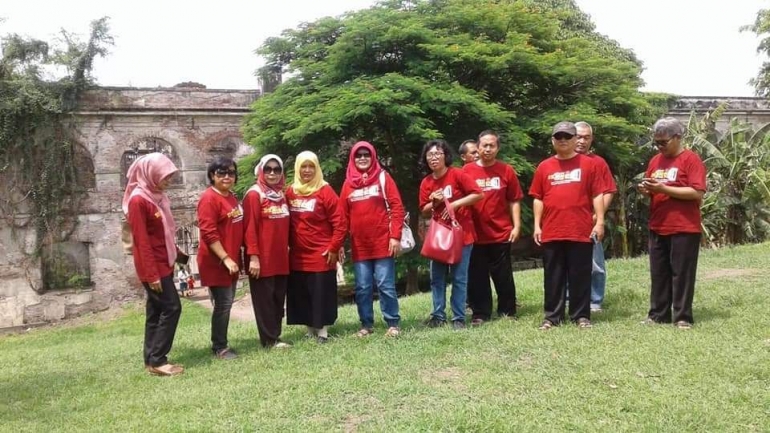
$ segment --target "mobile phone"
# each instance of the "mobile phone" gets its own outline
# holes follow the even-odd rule
[[[188,264],[189,260],[189,255],[186,254],[180,251],[178,251],[177,256],[175,262],[179,264],[186,265]]]

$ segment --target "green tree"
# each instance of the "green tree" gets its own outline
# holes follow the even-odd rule
[[[73,120],[70,114],[76,106],[79,93],[92,85],[91,70],[95,57],[107,55],[107,47],[114,42],[109,34],[108,18],[92,21],[88,40],[84,42],[62,29],[61,36],[63,43],[58,45],[13,34],[2,38],[2,57],[0,61],[0,178],[5,187],[0,205],[0,216],[12,226],[32,224],[36,234],[36,254],[45,246],[66,239],[74,228],[79,204],[85,193],[82,183],[83,171],[78,162]],[[51,80],[46,78],[43,72],[50,67],[66,71],[63,77]]]
[[[754,24],[741,27],[741,31],[750,31],[760,37],[760,42],[757,48],[757,53],[767,57],[770,53],[770,9],[762,9],[757,12]],[[756,95],[762,97],[770,97],[770,59],[763,62],[756,77],[750,80],[750,84],[754,86]]]
[[[420,149],[427,139],[442,137],[454,145],[491,127],[502,134],[501,156],[522,174],[526,185],[535,164],[551,153],[550,126],[562,119],[589,121],[598,132],[596,146],[614,168],[638,163],[636,140],[662,111],[660,98],[639,93],[641,64],[630,51],[594,31],[593,25],[572,0],[495,0],[387,0],[368,9],[306,23],[268,40],[256,51],[266,59],[266,66],[257,73],[261,76],[284,74],[289,79],[256,102],[243,127],[244,138],[262,153],[273,152],[288,157],[308,148],[318,153],[324,169],[335,187],[341,185],[348,143],[363,139],[376,145],[384,164],[392,170],[412,215],[416,213],[416,191],[423,174],[416,168]]]
[[[715,246],[763,241],[770,238],[770,133],[770,123],[758,128],[734,117],[723,132],[716,129],[716,124],[727,107],[723,105],[699,118],[693,112],[689,121],[684,144],[701,155],[708,170],[707,175],[708,190],[701,205],[703,230],[706,241]]]

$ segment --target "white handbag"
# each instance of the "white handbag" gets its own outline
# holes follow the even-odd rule
[[[407,253],[414,249],[416,243],[411,229],[408,223],[409,221],[409,214],[407,211],[403,222],[402,233],[400,241],[401,247],[401,254]],[[379,180],[380,186],[387,211],[390,218],[390,209],[385,190],[385,172],[384,170],[380,172]]]

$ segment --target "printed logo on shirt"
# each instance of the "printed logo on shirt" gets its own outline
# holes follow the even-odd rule
[[[277,204],[272,204],[263,209],[262,214],[269,219],[276,219],[285,218],[289,216],[289,210],[288,205],[284,203],[279,205]]]
[[[582,174],[582,170],[579,168],[573,170],[561,172],[557,172],[552,174],[548,176],[548,180],[550,180],[552,185],[559,185],[571,183],[580,182]]]
[[[443,191],[442,191],[445,198],[447,199],[451,199],[453,196],[452,190],[452,186],[450,185],[448,185],[444,187]]]
[[[228,211],[227,217],[231,219],[233,223],[239,222],[242,221],[243,217],[243,212],[242,208],[239,204],[236,208],[233,208],[229,213]]]
[[[501,182],[500,177],[492,177],[494,178],[477,179],[476,182],[477,184],[484,192],[492,190],[497,190],[501,189]]]
[[[373,185],[355,190],[350,194],[349,199],[351,202],[355,202],[359,201],[366,200],[373,197],[380,197],[380,189],[379,185]]]
[[[653,171],[650,177],[659,181],[663,183],[675,182],[677,180],[678,168],[676,167],[673,167],[665,169],[660,169]]]
[[[317,199],[316,198],[308,199],[297,198],[290,201],[290,212],[314,212]]]

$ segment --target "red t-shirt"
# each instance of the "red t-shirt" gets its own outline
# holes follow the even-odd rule
[[[481,190],[472,179],[459,168],[449,167],[446,173],[440,179],[435,179],[432,173],[428,175],[421,181],[419,196],[419,204],[420,210],[432,201],[429,198],[434,191],[442,189],[445,197],[450,203],[463,198],[470,194],[480,194]],[[464,231],[464,245],[474,244],[476,237],[470,206],[463,206],[455,212],[456,219]],[[442,202],[433,210],[433,217],[437,220],[440,216],[445,206]]]
[[[584,155],[593,161],[597,167],[601,185],[602,193],[607,194],[613,194],[617,192],[617,187],[609,167],[605,159],[598,155],[592,153]]]
[[[385,195],[391,210],[389,216],[383,197],[379,180],[365,188],[355,189],[346,181],[343,185],[340,196],[340,211],[344,227],[349,231],[351,239],[352,257],[353,262],[384,258],[389,256],[389,242],[390,238],[400,240],[405,212],[399,192],[395,183],[389,174],[385,173]]]
[[[244,233],[246,258],[244,266],[248,266],[250,256],[255,255],[259,257],[260,265],[260,277],[269,277],[279,275],[289,275],[289,237],[290,215],[286,200],[274,201],[262,197],[257,191],[249,190],[243,201],[245,235]]]
[[[483,193],[483,199],[473,206],[473,217],[477,239],[476,244],[504,243],[508,241],[513,225],[509,203],[522,200],[523,194],[515,170],[509,165],[496,160],[492,166],[486,167],[482,166],[477,163],[467,164],[463,167],[463,171],[476,183]]]
[[[680,200],[661,193],[652,193],[651,198],[649,226],[651,230],[661,235],[668,235],[678,233],[701,233],[701,223],[700,200]],[[646,177],[653,178],[669,186],[678,187],[690,187],[699,191],[706,191],[706,168],[698,155],[687,149],[675,157],[668,158],[659,153],[651,159],[646,172]]]
[[[590,236],[593,228],[593,198],[604,193],[603,187],[597,166],[591,158],[579,154],[565,161],[552,156],[539,164],[535,172],[529,193],[533,198],[541,200],[544,206],[541,222],[542,233],[541,242],[562,241],[591,242]]]
[[[140,196],[136,195],[130,199],[128,206],[128,222],[131,228],[133,240],[133,257],[136,271],[140,281],[147,283],[152,283],[158,281],[163,277],[167,277],[173,273],[173,268],[168,263],[168,254],[166,249],[164,229],[161,212],[155,204]]]
[[[314,193],[307,196],[296,195],[292,187],[288,189],[286,196],[289,206],[291,223],[289,235],[290,255],[290,270],[308,272],[324,272],[336,269],[336,264],[327,264],[327,257],[322,255],[325,251],[337,252],[344,242],[346,234],[338,208],[339,198],[331,187],[327,184]]]
[[[209,250],[209,246],[217,241],[221,243],[228,256],[237,263],[240,263],[241,251],[244,233],[243,212],[234,194],[223,196],[211,187],[205,190],[199,201],[197,209],[198,223],[200,231],[200,241],[197,259],[202,285],[212,287],[228,287],[240,277],[238,273],[231,275],[218,256]]]

